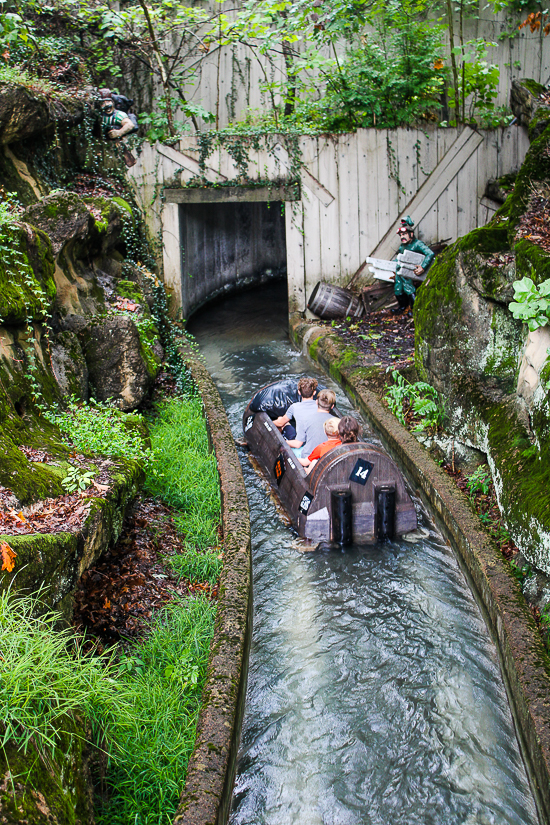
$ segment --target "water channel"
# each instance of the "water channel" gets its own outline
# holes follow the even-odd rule
[[[307,553],[284,523],[262,480],[243,452],[242,461],[250,504],[253,542],[254,623],[246,704],[231,819],[231,825],[497,825],[538,822],[517,741],[495,651],[479,610],[450,548],[423,514],[420,518],[425,536],[415,543],[401,541],[379,546]],[[189,325],[221,393],[236,438],[242,437],[241,418],[246,402],[260,386],[283,377],[313,374],[327,382],[290,344],[287,334],[286,284],[275,284],[219,302],[195,317]],[[341,390],[333,385],[342,409],[351,410]]]

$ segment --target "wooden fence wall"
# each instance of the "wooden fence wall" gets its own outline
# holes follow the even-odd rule
[[[361,130],[353,134],[301,138],[301,191],[299,200],[285,201],[286,253],[290,310],[304,311],[309,294],[318,280],[343,285],[369,254],[391,259],[399,243],[395,234],[401,215],[410,214],[417,224],[419,237],[429,243],[454,239],[485,223],[498,205],[484,197],[487,180],[518,170],[529,146],[525,128],[514,126],[492,131],[478,132],[471,129],[436,129]],[[212,183],[225,184],[214,190],[185,188],[199,174],[197,140],[190,137],[175,147],[145,145],[133,173],[140,198],[153,232],[162,231],[165,281],[182,303],[182,279],[179,204],[199,197],[201,201],[258,200],[259,192],[244,185],[228,151],[217,149],[207,160],[207,179]],[[283,138],[268,137],[259,151],[249,149],[248,184],[268,178],[276,182],[288,176],[291,163]]]
[[[189,52],[189,65],[195,65],[196,71],[192,83],[184,89],[188,100],[199,103],[208,111],[218,115],[218,124],[220,128],[241,118],[247,108],[261,112],[271,107],[269,94],[263,90],[266,80],[279,81],[284,70],[284,63],[273,66],[256,50],[242,43],[213,50],[205,56],[200,50],[202,44],[197,40],[195,48]],[[550,37],[543,38],[538,32],[531,33],[528,27],[517,31],[517,24],[507,21],[505,11],[494,15],[485,0],[480,0],[478,18],[465,21],[465,41],[481,37],[493,42],[495,46],[488,49],[488,61],[499,66],[500,76],[496,105],[501,106],[508,105],[512,80],[527,77],[544,84],[550,80]],[[129,80],[131,93],[147,108],[146,101],[142,100],[141,89],[144,80],[138,72],[137,83]],[[162,90],[158,84],[153,95],[159,96]],[[201,128],[211,128],[211,124],[201,123]],[[512,28],[515,36],[509,36]],[[147,107],[154,105],[152,99]],[[215,11],[220,11],[217,4]]]

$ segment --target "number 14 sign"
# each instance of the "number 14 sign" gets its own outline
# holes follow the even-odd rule
[[[349,478],[350,480],[362,485],[365,485],[373,469],[374,465],[366,460],[359,458],[357,461]]]

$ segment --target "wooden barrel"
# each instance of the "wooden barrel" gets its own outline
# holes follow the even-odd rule
[[[330,320],[349,316],[354,317],[358,317],[362,315],[364,310],[361,300],[351,292],[343,288],[321,282],[318,282],[312,292],[308,302],[308,308],[321,319]]]

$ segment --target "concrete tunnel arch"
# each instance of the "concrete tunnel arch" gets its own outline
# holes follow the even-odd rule
[[[299,186],[232,186],[216,188],[166,189],[164,233],[166,238],[166,217],[171,218],[170,239],[173,286],[181,303],[182,318],[187,319],[204,304],[217,297],[287,276],[287,255],[284,202],[300,199]]]

